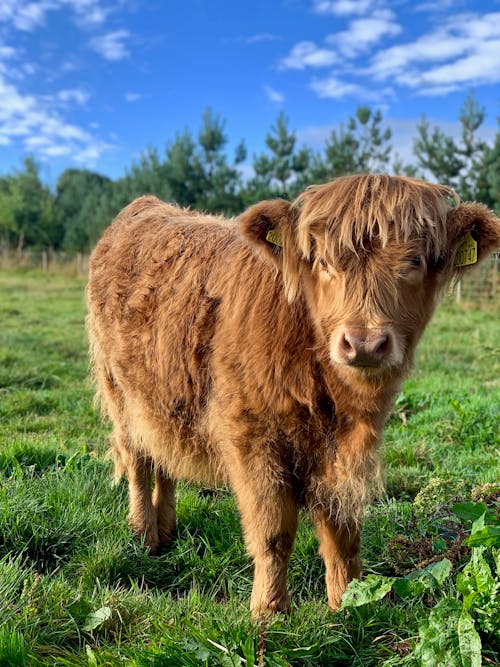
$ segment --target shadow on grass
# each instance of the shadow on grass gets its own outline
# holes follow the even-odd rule
[[[171,544],[161,548],[157,554],[152,555],[146,547],[132,536],[124,520],[118,535],[101,536],[93,546],[81,558],[79,564],[75,564],[85,579],[98,579],[108,585],[135,586],[152,588],[169,594],[176,598],[186,596],[193,588],[218,600],[225,599],[233,589],[242,586],[248,590],[251,574],[251,564],[246,554],[239,526],[239,517],[232,498],[223,492],[212,495],[191,491],[178,504],[178,525],[175,537]]]
[[[8,478],[16,469],[21,468],[25,470],[29,468],[32,475],[40,475],[48,470],[63,467],[68,457],[58,449],[24,444],[22,445],[14,445],[7,448],[0,452],[0,471]]]
[[[222,602],[235,596],[249,599],[252,583],[253,567],[244,545],[239,516],[233,496],[229,492],[186,488],[181,492],[178,504],[178,524],[176,536],[170,545],[161,548],[157,554],[151,555],[146,547],[133,537],[124,519],[117,534],[103,535],[83,554],[75,554],[73,565],[77,574],[90,586],[97,580],[111,587],[115,586],[147,588],[171,595],[175,599],[183,598],[195,591],[213,601]],[[317,553],[318,544],[308,520],[302,520],[289,564],[289,584],[292,595],[298,599],[325,598],[324,573],[323,564]]]

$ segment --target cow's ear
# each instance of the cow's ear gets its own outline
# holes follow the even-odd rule
[[[500,220],[495,213],[482,204],[474,202],[475,203],[462,203],[449,211],[448,216],[448,233],[450,248],[453,258],[453,264],[456,269],[466,268],[480,262],[496,249],[500,247]]]
[[[255,252],[266,261],[282,273],[287,298],[291,303],[297,294],[299,288],[301,268],[301,260],[296,241],[296,214],[290,202],[280,199],[275,199],[261,202],[252,206],[241,215],[238,220],[240,230],[245,239],[249,242]]]
[[[287,235],[286,229],[289,225],[289,217],[291,206],[290,202],[280,199],[259,202],[250,207],[239,218],[239,226],[243,235],[263,258],[278,268],[282,269],[282,260],[284,240]]]

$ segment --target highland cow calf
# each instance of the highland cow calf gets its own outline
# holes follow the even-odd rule
[[[234,221],[200,214],[142,196],[122,211],[100,240],[91,258],[88,294],[91,353],[102,406],[113,423],[112,446],[117,474],[127,473],[130,492],[130,524],[152,550],[172,539],[175,529],[174,489],[177,478],[231,486],[237,497],[247,548],[255,567],[251,606],[254,615],[288,609],[287,565],[296,532],[299,507],[307,508],[315,522],[325,566],[329,607],[336,609],[349,580],[360,574],[360,525],[364,509],[380,482],[378,447],[393,398],[412,363],[414,349],[445,287],[471,263],[483,260],[500,242],[500,220],[481,203],[460,203],[450,189],[414,179],[381,175],[343,177],[325,185],[310,187],[292,203],[280,200],[259,202]]]

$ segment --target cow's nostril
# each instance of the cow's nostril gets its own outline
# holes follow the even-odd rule
[[[344,355],[349,359],[355,358],[357,352],[355,342],[355,340],[353,341],[348,333],[344,333],[341,340],[341,349]]]
[[[390,342],[388,334],[382,334],[378,339],[374,341],[373,350],[374,354],[380,357],[384,357],[389,351],[390,346]]]

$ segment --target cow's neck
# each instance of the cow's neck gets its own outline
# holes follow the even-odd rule
[[[355,372],[342,373],[328,361],[322,363],[323,376],[326,387],[336,407],[336,415],[350,415],[352,421],[371,423],[377,430],[381,430],[401,383],[401,375],[392,375],[380,380],[360,375],[356,377]]]

